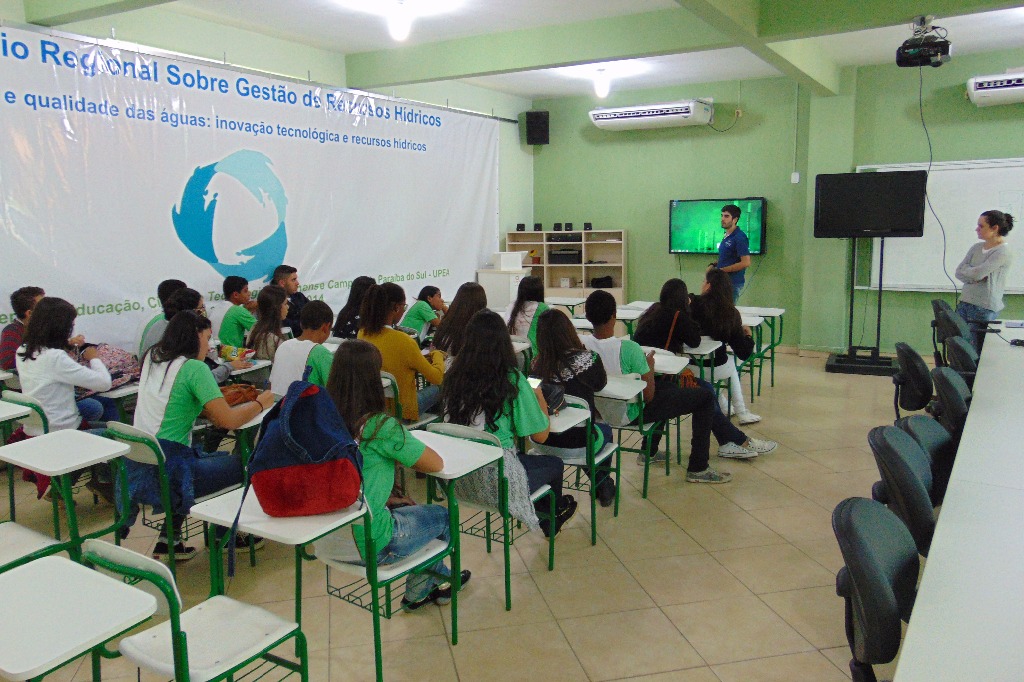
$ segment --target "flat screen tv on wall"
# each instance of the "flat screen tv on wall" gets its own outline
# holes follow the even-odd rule
[[[927,172],[923,170],[831,174],[821,174],[816,177],[815,190],[814,238],[907,237],[923,237],[927,179]]]
[[[766,200],[763,196],[742,198],[683,200],[671,200],[669,208],[669,252],[673,254],[717,254],[719,245],[725,233],[721,226],[721,208],[732,203],[742,210],[738,226],[748,237],[750,254],[756,255],[766,253]]]

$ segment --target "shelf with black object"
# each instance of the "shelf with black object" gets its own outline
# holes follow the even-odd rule
[[[531,268],[532,274],[543,278],[547,296],[576,297],[584,298],[597,288],[605,290],[612,294],[619,303],[624,303],[627,283],[626,264],[626,232],[621,230],[594,230],[582,231],[575,227],[572,232],[559,231],[531,232],[509,232],[506,236],[506,250],[534,252],[537,259],[527,258],[524,267]],[[611,285],[595,287],[591,284],[595,279],[606,283],[610,277]]]

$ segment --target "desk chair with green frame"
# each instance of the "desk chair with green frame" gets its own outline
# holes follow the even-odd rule
[[[164,564],[122,547],[93,539],[85,542],[83,558],[86,563],[154,595],[157,600],[157,614],[168,616],[168,621],[120,640],[117,651],[110,651],[102,646],[92,652],[93,681],[101,679],[101,658],[117,658],[123,656],[137,666],[157,674],[162,679],[171,678],[176,682],[231,680],[244,668],[261,659],[266,662],[244,676],[256,674],[261,678],[270,672],[265,666],[281,667],[298,674],[302,682],[309,680],[306,638],[297,623],[288,621],[262,608],[223,596],[215,596],[185,611],[173,572]],[[295,639],[297,663],[269,652],[291,639]]]
[[[172,574],[176,574],[175,546],[179,541],[185,542],[200,531],[206,539],[206,524],[195,520],[191,523],[186,519],[180,536],[176,535],[171,512],[173,508],[171,501],[170,480],[167,470],[165,455],[156,437],[133,426],[117,422],[109,422],[104,436],[128,445],[131,449],[125,458],[137,463],[157,467],[160,487],[160,505],[165,513],[161,514],[146,514],[146,503],[142,503],[142,523],[147,527],[158,530],[165,530],[167,539],[169,565]],[[195,500],[200,502],[240,487],[239,483]],[[250,562],[255,566],[255,552],[250,550]],[[121,499],[128,498],[126,493]],[[125,515],[130,512],[126,508]]]
[[[475,502],[460,501],[460,505],[467,505],[480,509],[459,525],[462,534],[484,538],[486,545],[486,552],[491,553],[492,542],[502,542],[505,583],[505,610],[512,610],[511,579],[511,549],[516,539],[530,530],[522,530],[522,524],[512,516],[509,503],[509,480],[505,474],[503,458],[499,458],[497,462],[498,498],[494,506],[482,505]],[[466,426],[446,423],[434,423],[425,430],[501,448],[501,442],[497,435]],[[554,531],[557,501],[553,491],[547,484],[530,493],[530,502],[534,504],[547,497],[550,529]],[[550,532],[548,539],[548,570],[553,571],[555,560],[555,532]],[[428,480],[428,502],[435,498],[433,478]],[[501,519],[500,528],[494,523],[494,515]]]
[[[377,565],[377,549],[373,540],[373,518],[364,497],[360,499],[367,510],[364,519],[365,564],[320,558],[327,567],[327,591],[330,595],[369,611],[372,615],[375,653],[376,681],[383,682],[381,618],[389,619],[402,608],[395,608],[401,597],[401,593],[393,594],[392,587],[397,581],[413,573],[428,573],[448,581],[448,577],[429,568],[453,554],[453,545],[450,540],[447,544],[437,539],[432,540],[417,552],[402,560],[382,566]],[[452,602],[452,645],[457,644],[457,609],[458,601],[457,596]],[[340,585],[332,579],[332,570],[353,578],[348,582]],[[455,537],[458,531],[457,518],[450,518],[450,537]],[[358,557],[353,542],[353,560]]]
[[[609,475],[615,475],[616,487],[614,503],[614,516],[618,517],[621,491],[621,448],[616,442],[606,442],[598,452],[596,448],[593,423],[593,413],[584,423],[588,440],[581,456],[561,457],[564,464],[573,469],[565,474],[564,487],[573,490],[588,493],[590,500],[591,532],[591,544],[596,546],[597,532],[597,486],[593,483],[596,479],[599,471]],[[587,402],[581,398],[565,394],[565,404],[590,411]]]
[[[669,425],[669,421],[645,423],[642,418],[645,405],[642,391],[634,397],[625,401],[597,396],[595,401],[599,410],[615,432],[619,451],[635,453],[643,456],[644,474],[642,496],[645,500],[648,495],[650,468],[653,456],[651,449],[654,434],[660,434],[666,441],[665,475],[670,476],[671,459]],[[624,444],[623,431],[639,434],[641,438],[640,448],[628,447]],[[628,407],[632,403],[639,407],[637,423],[630,423],[628,416]],[[622,375],[627,378],[641,379],[639,374]],[[682,457],[677,452],[677,459]],[[677,450],[681,449],[677,442]]]

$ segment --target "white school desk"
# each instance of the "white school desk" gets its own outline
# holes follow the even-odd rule
[[[713,354],[724,344],[707,336],[702,336],[702,342],[696,347],[683,346],[681,353],[688,355],[697,361],[699,369],[699,375],[701,379],[705,379],[705,359],[712,360],[711,367],[713,367]]]
[[[366,513],[366,508],[359,502],[343,510],[314,516],[280,517],[271,517],[264,512],[254,491],[250,489],[242,505],[244,489],[240,488],[195,505],[190,509],[190,516],[221,528],[230,528],[239,512],[238,531],[262,537],[268,540],[295,547],[295,621],[301,626],[302,562],[304,558],[303,547],[355,521]],[[215,532],[210,532],[210,557],[211,597],[220,594],[224,594],[225,580],[222,556],[224,545],[230,537],[230,533],[217,540]]]
[[[512,341],[512,344],[514,352],[517,355],[525,352],[531,348],[530,342],[526,341]]]
[[[680,356],[664,350],[648,346],[640,346],[645,354],[654,351],[654,373],[660,375],[667,375],[672,376],[679,375],[689,365],[689,358],[685,356]]]
[[[595,392],[595,396],[615,400],[628,401],[640,394],[646,386],[646,382],[639,378],[635,378],[618,375],[609,375],[607,378],[607,383],[605,387],[599,391]]]
[[[752,315],[762,317],[769,328],[770,338],[769,345],[759,350],[763,357],[768,357],[770,364],[770,385],[774,387],[775,350],[782,342],[785,309],[773,307],[736,306],[742,315]]]
[[[83,431],[67,429],[48,433],[0,448],[0,459],[22,468],[50,477],[54,488],[65,502],[69,535],[68,550],[74,559],[79,558],[82,539],[79,533],[71,484],[65,475],[127,454],[131,448],[126,444]],[[60,528],[56,500],[53,504],[54,532],[56,539],[60,541]],[[117,518],[113,526],[98,532],[91,533],[88,537],[99,537],[119,527],[122,520]]]
[[[567,406],[554,415],[549,415],[549,427],[550,433],[562,433],[582,424],[585,423],[590,416],[590,410],[573,406]]]
[[[109,391],[97,394],[97,395],[114,400],[119,413],[119,420],[128,424],[127,411],[125,407],[125,402],[129,397],[137,395],[140,389],[139,382],[132,382]]]
[[[645,311],[656,303],[652,301],[633,301],[618,307],[623,308],[629,308],[638,310]]]
[[[273,363],[269,360],[253,360],[251,366],[239,369],[232,369],[230,372],[230,376],[235,377],[267,367],[271,366]]]
[[[545,297],[545,302],[550,306],[560,306],[568,308],[570,312],[570,315],[575,315],[575,308],[585,303],[585,299],[576,297]]]
[[[973,400],[930,550],[894,679],[898,682],[983,680],[987,682],[1020,681],[1024,675],[1024,647],[1020,646],[1024,625],[1024,542],[1024,466],[1020,458],[1024,432],[1024,421],[1017,416],[1023,403],[1021,378],[1024,374],[1024,347],[1012,347],[992,334],[987,336],[975,380]],[[1002,333],[1007,339],[1024,338],[1023,329],[1007,329]]]
[[[3,616],[0,620],[0,677],[9,680],[26,680],[38,677],[85,653],[143,622],[155,613],[158,603],[153,595],[62,557],[43,557],[0,575],[0,594],[4,595]]]
[[[11,403],[0,401],[0,447],[6,442],[12,431],[13,421],[26,417],[31,413],[32,409]],[[16,505],[14,487],[14,464],[7,464],[10,520],[16,522]]]

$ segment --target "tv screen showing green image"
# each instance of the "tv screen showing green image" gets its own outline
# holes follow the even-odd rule
[[[761,196],[732,199],[671,200],[669,210],[669,252],[675,254],[717,254],[719,245],[725,233],[721,226],[721,208],[732,203],[742,210],[737,227],[748,236],[750,254],[758,255],[766,252],[765,230],[766,224],[766,199]]]

